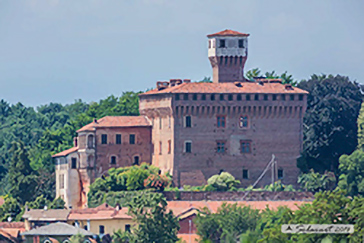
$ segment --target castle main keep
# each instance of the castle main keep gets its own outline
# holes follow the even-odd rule
[[[244,79],[244,68],[248,52],[248,34],[227,30],[208,35],[208,57],[213,70],[213,83],[204,82],[198,83],[185,79],[174,79],[156,82],[156,88],[140,95],[139,109],[141,116],[131,117],[124,116],[114,117],[105,117],[94,121],[79,130],[74,147],[55,155],[56,169],[57,197],[62,197],[68,206],[75,208],[86,207],[88,187],[97,178],[106,173],[109,168],[136,165],[146,161],[160,168],[163,173],[168,172],[172,175],[175,186],[205,184],[208,178],[223,171],[229,172],[245,186],[252,185],[259,177],[274,154],[276,159],[275,176],[285,184],[296,184],[299,171],[295,163],[302,149],[302,134],[303,118],[306,108],[307,92],[288,84],[283,84],[280,79],[257,78],[250,80]],[[259,182],[258,187],[271,183],[271,174],[267,173]]]

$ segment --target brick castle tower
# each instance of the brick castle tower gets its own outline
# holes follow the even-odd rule
[[[232,82],[239,81],[241,82],[244,81],[244,66],[247,59],[247,39],[250,34],[246,34],[231,30],[225,30],[220,32],[213,34],[208,35],[209,41],[208,57],[212,66],[213,70],[213,82],[216,83]]]

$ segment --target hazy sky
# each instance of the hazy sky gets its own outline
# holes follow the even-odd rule
[[[212,76],[212,71],[207,56],[207,35],[227,28],[249,33],[249,55],[245,70],[258,67],[265,71],[289,72],[297,79],[308,78],[312,73],[340,74],[349,76],[353,80],[364,83],[364,1],[323,0],[287,1],[273,0],[247,1],[239,0],[91,0],[0,0],[0,98],[12,103],[20,102],[34,106],[51,102],[70,103],[80,98],[86,101],[97,101],[112,94],[119,95],[124,91],[138,91],[153,87],[158,80],[163,81],[172,78],[189,78],[193,80],[199,80],[206,76]]]

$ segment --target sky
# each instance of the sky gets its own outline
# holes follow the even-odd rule
[[[360,83],[364,83],[364,1],[320,0],[259,0],[224,0],[71,0],[0,0],[0,98],[14,104],[18,102],[34,107],[52,102],[67,104],[77,99],[81,99],[87,102],[100,100],[112,94],[118,96],[127,91],[144,91],[155,86],[156,82],[177,78],[197,80],[212,76],[212,70],[207,57],[208,44],[206,35],[226,29],[231,29],[250,34],[248,47],[249,54],[245,69],[259,68],[264,71],[289,72],[296,80],[307,79],[313,74],[338,74],[347,76]]]

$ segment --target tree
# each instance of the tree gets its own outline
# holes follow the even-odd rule
[[[357,120],[358,130],[357,134],[358,140],[358,149],[360,149],[364,151],[364,101],[361,105],[361,110],[360,108],[359,115]]]
[[[37,178],[34,172],[30,166],[30,162],[28,158],[27,150],[22,142],[13,142],[13,144],[10,153],[12,153],[13,157],[10,163],[9,170],[9,179],[10,189],[9,191],[12,196],[17,199],[23,204],[27,201],[31,201],[35,193],[34,191],[36,186],[36,180]]]
[[[240,181],[235,179],[236,178],[229,173],[227,172],[222,172],[221,174],[210,177],[207,182],[208,183],[207,190],[210,189],[217,191],[223,191],[234,190],[240,183]]]
[[[11,221],[19,219],[18,215],[22,212],[21,207],[18,201],[14,198],[7,196],[5,196],[3,205],[0,206],[0,220],[3,222],[8,221],[8,219],[11,219]]]
[[[334,188],[336,182],[336,178],[333,172],[325,172],[324,174],[316,173],[311,169],[309,173],[304,173],[299,176],[298,181],[298,182],[305,191],[316,192],[335,189]]]
[[[166,243],[173,243],[178,241],[177,233],[179,229],[178,219],[174,216],[172,211],[167,211],[167,202],[163,195],[158,193],[148,193],[140,192],[139,196],[133,197],[129,204],[129,213],[133,218],[139,227],[132,229],[138,243],[157,243],[161,242]]]
[[[339,167],[341,174],[339,178],[338,187],[347,191],[349,195],[353,196],[359,194],[364,196],[364,151],[360,150],[356,150],[350,155],[342,155],[340,158],[340,165]]]
[[[123,231],[122,231],[119,229],[113,233],[112,240],[113,238],[113,243],[128,243],[135,242],[135,238],[131,232]]]
[[[309,92],[307,104],[307,110],[304,119],[304,152],[301,157],[297,162],[297,166],[305,173],[312,169],[317,172],[322,173],[326,171],[333,171],[336,175],[338,172],[338,160],[341,155],[351,153],[357,146],[356,132],[357,128],[356,121],[363,97],[357,84],[350,81],[348,77],[340,76],[324,76],[312,75],[310,79],[306,81],[301,81],[297,86]]]
[[[85,237],[81,234],[76,234],[72,236],[69,238],[70,243],[83,243],[85,241]]]
[[[282,84],[290,84],[294,86],[296,86],[298,82],[296,82],[298,81],[293,79],[293,76],[288,74],[287,71],[286,71],[280,75],[278,74],[274,71],[269,72],[265,72],[265,75],[261,75],[261,71],[259,68],[255,68],[248,71],[247,71],[246,75],[245,75],[247,79],[252,80],[257,77],[262,77],[270,79],[280,79],[282,80]]]

